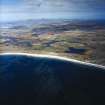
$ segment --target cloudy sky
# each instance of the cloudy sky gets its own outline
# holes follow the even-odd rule
[[[82,19],[90,19],[101,18],[105,18],[105,0],[0,0],[0,16],[2,21],[6,21],[30,19],[47,18],[66,18],[75,19],[73,18]]]

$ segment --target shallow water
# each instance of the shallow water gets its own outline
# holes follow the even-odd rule
[[[31,57],[23,55],[1,55],[0,58],[0,105],[78,105],[105,105],[105,100],[104,102],[105,96],[105,69],[99,68],[94,66],[90,66],[73,62],[51,58],[37,57]]]

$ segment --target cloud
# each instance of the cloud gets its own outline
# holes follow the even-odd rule
[[[63,16],[68,17],[85,16],[85,17],[89,16],[93,16],[100,15],[101,17],[101,14],[105,14],[105,0],[14,0],[15,1],[19,1],[18,3],[14,2],[16,3],[12,5],[1,5],[0,9],[1,9],[3,16],[6,17],[5,15],[8,14],[8,16],[13,17],[13,16],[17,18],[18,17],[20,16],[20,18],[23,17],[21,18],[25,17],[23,18],[30,17],[55,17],[53,16],[58,17],[65,17]],[[9,0],[11,1],[13,0],[11,0]],[[10,2],[9,4],[11,4]]]
[[[100,10],[100,11],[105,9],[105,0],[23,0],[24,4],[24,7],[25,5],[26,9],[30,9],[31,10],[32,8],[32,11],[36,11],[38,10],[44,12],[44,11],[46,12],[50,11],[48,12],[56,12],[54,11],[58,12],[62,12],[63,10],[63,12],[67,11],[72,12],[70,11],[74,12],[78,11],[77,12],[81,11],[79,12],[84,12],[91,11]]]
[[[105,9],[105,0],[22,0],[18,0],[19,1],[20,1],[20,5],[18,2],[18,4],[16,7],[15,5],[9,6],[6,5],[6,7],[4,6],[5,7],[1,7],[3,11],[7,12],[6,11],[14,13],[12,12],[19,12],[24,13],[28,12],[30,13],[34,13],[41,12],[39,13],[48,12],[46,13],[51,12],[91,12],[98,11],[96,12],[104,11]],[[18,1],[16,0],[14,0],[14,1]],[[12,0],[10,0],[11,1],[12,3]]]

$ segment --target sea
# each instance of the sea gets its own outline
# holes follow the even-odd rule
[[[8,55],[0,55],[0,105],[105,105],[105,68],[100,66],[91,65],[83,63],[74,62],[62,59],[55,58],[31,56],[23,55],[10,55],[6,54]]]

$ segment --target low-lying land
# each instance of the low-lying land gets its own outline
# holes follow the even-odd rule
[[[98,64],[105,65],[105,26],[103,25],[94,24],[92,23],[87,25],[85,22],[85,24],[81,23],[75,24],[68,23],[68,20],[67,22],[59,23],[60,24],[50,23],[37,25],[33,24],[33,25],[29,27],[17,26],[19,25],[9,28],[0,28],[0,53],[9,52],[30,53],[56,55],[62,56],[79,60]]]

